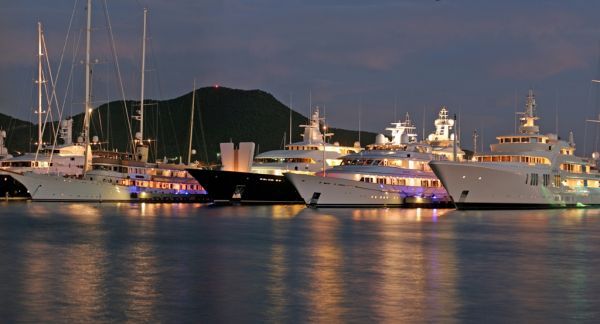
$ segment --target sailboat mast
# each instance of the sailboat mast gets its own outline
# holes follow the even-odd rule
[[[38,118],[38,139],[37,152],[41,151],[43,141],[42,126],[42,85],[43,81],[42,66],[42,57],[43,53],[42,46],[42,27],[41,22],[38,22],[38,78],[37,82],[38,88],[38,108],[37,112]]]
[[[292,99],[292,95],[290,92],[290,98],[289,113],[290,111],[289,120],[289,143],[291,146],[292,142],[292,108],[293,104]]]
[[[144,8],[143,25],[143,31],[142,54],[141,77],[140,103],[140,140],[141,144],[143,144],[144,136],[144,99],[145,69],[146,35],[147,12],[147,8]]]
[[[89,130],[91,107],[90,80],[91,71],[90,60],[91,36],[91,0],[87,0],[87,15],[86,38],[86,47],[85,70],[85,105],[83,134],[84,136],[84,149],[85,147],[84,163],[83,174],[90,168],[88,160],[89,154]]]
[[[193,84],[192,99],[191,114],[190,121],[190,125],[188,153],[187,163],[189,167],[191,162],[192,150],[192,139],[194,116],[195,105],[196,85],[196,81],[195,78]]]

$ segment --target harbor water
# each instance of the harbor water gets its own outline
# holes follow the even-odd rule
[[[3,322],[120,322],[125,320],[151,322],[362,322],[375,321],[398,322],[543,322],[592,321],[600,317],[600,209],[516,211],[459,211],[448,209],[310,209],[299,206],[214,207],[198,204],[90,204],[3,202],[0,206],[0,317]]]

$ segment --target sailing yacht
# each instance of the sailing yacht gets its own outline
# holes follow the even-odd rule
[[[368,145],[365,151],[344,156],[340,165],[324,172],[319,172],[314,175],[286,174],[287,179],[293,183],[307,205],[325,207],[368,207],[377,206],[393,207],[403,206],[448,207],[451,203],[449,196],[429,167],[428,162],[432,160],[448,159],[448,154],[454,154],[456,159],[461,158],[464,154],[458,147],[452,131],[455,121],[447,119],[447,108],[442,107],[439,117],[435,122],[436,131],[429,136],[427,141],[418,142],[416,128],[407,113],[404,121],[395,122],[387,130],[391,132],[391,141],[381,133],[376,138],[376,144]],[[453,143],[454,148],[448,153],[448,143]]]
[[[518,133],[496,137],[498,142],[491,145],[491,152],[477,154],[469,161],[431,161],[430,166],[449,193],[458,209],[543,208],[581,207],[600,204],[600,178],[595,159],[575,156],[575,144],[571,133],[568,141],[561,140],[556,134],[541,134],[539,127],[536,123],[539,118],[536,114],[536,103],[533,91],[529,90],[526,100],[525,109],[520,118]]]
[[[327,138],[334,135],[330,133],[321,133],[320,124],[324,119],[320,117],[318,108],[313,111],[308,125],[299,125],[304,129],[302,141],[286,145],[285,150],[274,150],[258,154],[247,170],[242,172],[226,168],[221,170],[210,170],[188,169],[189,173],[206,189],[211,200],[216,203],[232,203],[267,204],[273,203],[282,204],[302,204],[303,200],[294,187],[283,175],[285,173],[310,174],[330,168],[341,163],[340,157],[352,153],[358,153],[361,149],[359,145],[351,146],[342,146],[337,143],[328,143]],[[252,148],[246,155],[251,158],[253,154]]]
[[[204,189],[185,170],[185,166],[162,163],[148,163],[148,146],[144,144],[143,131],[143,76],[142,80],[142,96],[138,119],[140,123],[140,131],[136,136],[135,154],[126,154],[114,152],[95,152],[92,158],[89,137],[91,107],[90,92],[90,62],[91,0],[88,0],[87,7],[88,13],[87,25],[85,109],[84,124],[82,139],[84,150],[84,156],[81,177],[75,177],[56,174],[37,174],[33,172],[16,172],[8,169],[0,171],[0,176],[10,176],[25,187],[32,200],[43,201],[203,201],[205,194]],[[146,15],[148,11],[144,10],[144,41],[145,39]],[[144,68],[142,63],[142,72]]]
[[[43,139],[43,121],[42,117],[44,113],[42,98],[44,84],[47,84],[44,77],[42,59],[45,54],[43,43],[44,39],[42,28],[42,24],[38,22],[38,77],[36,81],[37,85],[37,99],[38,103],[36,112],[38,118],[36,151],[15,156],[8,155],[4,146],[5,131],[1,136],[0,157],[4,157],[0,163],[0,169],[19,173],[28,172],[43,174],[57,174],[65,176],[82,176],[86,148],[81,143],[75,144],[72,141],[72,129],[73,121],[70,117],[60,122],[59,136],[64,143],[53,146],[45,146]],[[22,184],[17,181],[10,175],[4,175],[0,180],[0,195],[7,198],[22,199],[29,198],[29,194]]]

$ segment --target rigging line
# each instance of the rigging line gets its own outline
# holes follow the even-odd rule
[[[108,28],[111,47],[111,53],[115,62],[115,66],[118,80],[120,93],[122,98],[125,118],[127,122],[129,141],[128,147],[130,147],[133,153],[134,141],[131,123],[127,105],[127,102],[123,85],[116,47],[108,10],[107,2],[108,1],[104,0],[103,3],[105,17]]]
[[[97,110],[96,108],[98,118],[97,118],[99,126],[100,139],[104,137],[103,127],[101,111],[100,107],[99,106]]]
[[[44,133],[48,122],[48,118],[50,117],[50,120],[53,121],[52,108],[53,100],[56,104],[57,114],[59,108],[58,99],[56,96],[56,81],[59,79],[54,79],[52,73],[48,52],[44,35],[42,34],[42,40],[43,52],[45,55],[46,67],[47,65],[49,79],[51,87],[51,94],[48,93],[48,85],[46,81],[44,85],[44,89],[46,94],[47,102],[46,101],[47,108],[47,112],[45,117],[44,124],[42,129]],[[51,123],[52,131],[53,136],[57,137],[57,131],[54,127],[54,123]],[[43,80],[47,79],[42,71]]]
[[[202,105],[197,105],[198,107],[198,115],[200,127],[201,134],[202,138],[203,148],[205,155],[205,159],[207,166],[209,163],[208,152],[206,142],[206,140],[203,123],[204,125],[204,119],[202,116]]]
[[[67,97],[70,96],[69,112],[68,116],[72,116],[73,114],[74,90],[73,89],[74,84],[73,81],[74,70],[76,66],[76,55],[80,44],[82,32],[80,29],[79,36],[77,39],[73,41],[73,55],[71,61],[71,67],[69,71],[69,77],[68,77],[63,98],[64,98],[63,103],[61,108],[63,113],[66,106],[67,101]]]
[[[161,85],[160,79],[161,79],[159,74],[160,70],[156,61],[157,60],[152,59],[153,67],[154,65],[156,83],[157,85],[160,98],[163,98],[162,83]],[[169,102],[170,101],[166,101],[167,108],[167,112],[169,119],[170,124],[173,138],[177,138],[174,124],[171,112],[171,106]],[[151,59],[156,57],[153,44],[152,38],[150,38],[150,45]],[[177,150],[177,156],[181,156],[182,149],[181,151],[179,144],[175,140],[175,146]],[[165,148],[165,154],[166,152],[166,146]],[[158,106],[157,109],[158,112]]]
[[[33,109],[32,111],[30,108],[29,121],[28,119],[29,123],[29,142],[28,151],[30,151],[33,144],[32,141],[32,128],[34,125],[32,122]],[[30,100],[29,108],[30,107],[34,106],[32,105],[34,96],[34,87],[31,87]],[[31,75],[31,79],[33,79],[33,75]]]
[[[62,70],[62,67],[66,50],[71,32],[73,22],[77,9],[78,0],[76,0],[73,7],[72,13],[70,18],[64,43],[61,52],[58,69],[57,70],[56,79],[57,83]],[[45,36],[43,39],[43,43],[45,51],[47,52],[46,47]],[[55,88],[55,86],[52,87]],[[48,61],[48,56],[47,59]]]
[[[73,61],[72,63],[71,72],[67,82],[64,99],[62,105],[59,104],[56,92],[56,84],[58,81],[61,73],[67,46],[69,42],[74,19],[77,11],[78,0],[76,0],[74,3],[68,26],[67,31],[61,52],[58,69],[57,70],[56,80],[53,80],[51,70],[49,59],[49,55],[46,55],[46,59],[52,85],[52,95],[49,100],[48,106],[47,110],[51,113],[52,101],[55,100],[58,117],[58,124],[56,131],[54,128],[54,123],[52,123],[54,138],[52,147],[56,147],[58,136],[58,129],[63,116],[69,85],[71,83],[73,67]],[[43,37],[43,41],[44,51],[47,52],[45,37]],[[54,150],[51,150],[50,159],[50,164],[53,159]],[[48,114],[47,113],[46,119],[47,121]]]
[[[107,114],[106,123],[106,136],[104,140],[105,140],[107,145],[106,148],[108,151],[110,140],[109,142],[110,135],[110,89],[109,84],[110,83],[106,82],[106,86],[107,98],[109,98],[109,99],[106,104],[106,116]],[[108,66],[107,66],[106,70],[107,80],[109,79],[110,72]],[[104,138],[104,133],[103,136]]]
[[[43,129],[44,133],[48,122],[48,118],[53,122],[52,108],[53,101],[55,103],[60,122],[62,114],[56,93],[56,85],[58,78],[58,74],[56,79],[53,77],[50,63],[48,51],[46,45],[45,37],[42,34],[42,39],[43,51],[45,54],[46,64],[48,71],[49,79],[51,87],[51,94],[48,94],[48,87],[47,82],[44,87],[46,94],[47,101],[46,105],[48,110],[46,114]],[[58,135],[58,128],[55,129],[55,124],[52,122],[50,124],[52,128],[52,133],[54,137],[53,146],[54,147],[56,143],[56,139]],[[52,162],[53,154],[54,150],[52,150],[50,157],[50,162]]]
[[[597,118],[600,114],[600,105],[599,107],[600,96],[596,86],[596,90],[594,93],[594,104],[595,116],[593,117]],[[596,75],[595,79],[599,79],[600,77],[600,42],[598,47],[599,53],[599,55],[596,64]],[[600,138],[600,132],[599,127],[595,127],[596,134],[595,138],[594,151],[598,151],[598,142]]]
[[[206,144],[206,143],[203,138],[202,139],[198,133],[199,132],[193,132],[193,134],[196,145],[198,148],[196,151],[196,161],[202,161],[202,154],[201,154],[199,149],[200,145],[200,142],[205,148]],[[200,112],[200,107],[197,105],[195,105],[195,111],[194,116],[193,115],[195,125],[197,120],[201,120],[199,116],[198,115]],[[195,104],[199,103],[198,102],[198,98],[200,95],[200,89],[195,89],[196,93],[196,99]]]
[[[588,126],[588,122],[584,121],[584,141],[583,148],[584,156],[587,156],[587,136]],[[588,89],[587,104],[586,102],[587,107],[591,107],[591,99],[594,83],[590,81]],[[593,118],[597,118],[599,116],[593,116]]]

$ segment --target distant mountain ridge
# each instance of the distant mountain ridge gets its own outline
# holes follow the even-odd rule
[[[197,152],[192,159],[207,162],[216,162],[219,143],[231,141],[235,143],[246,141],[256,142],[259,152],[282,148],[289,140],[289,108],[270,94],[260,90],[243,90],[220,87],[204,87],[196,90],[196,101],[194,118],[193,147]],[[145,124],[144,139],[151,139],[151,156],[159,160],[165,157],[173,158],[181,157],[184,162],[187,156],[192,98],[192,92],[176,98],[167,100],[145,100],[144,108]],[[125,111],[125,106],[130,116],[139,108],[139,101],[113,101],[95,108],[91,120],[91,136],[97,136],[106,149],[129,150],[131,139]],[[28,151],[32,149],[37,132],[36,125],[0,114],[0,126],[8,131],[7,145],[10,151]],[[329,128],[335,134],[331,142],[338,142],[342,145],[351,145],[358,140],[358,131],[334,128]],[[292,115],[292,141],[300,141],[302,129],[298,126],[307,122],[307,117],[293,110]],[[83,113],[73,116],[73,139],[76,140],[82,129]],[[376,134],[371,132],[361,132],[362,145],[374,143]],[[129,120],[131,126],[136,132],[139,127],[139,121]],[[49,131],[45,133],[45,141],[50,141]]]

